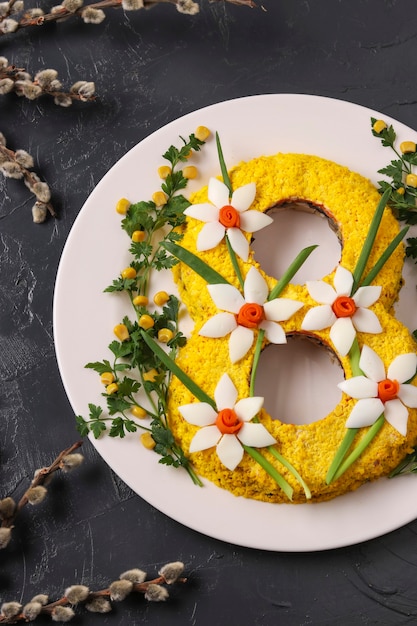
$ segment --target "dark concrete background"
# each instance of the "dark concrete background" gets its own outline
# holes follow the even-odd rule
[[[54,67],[67,87],[80,78],[96,82],[98,101],[62,109],[46,98],[31,102],[12,94],[0,97],[0,128],[12,149],[27,149],[35,158],[37,171],[50,184],[59,218],[36,226],[31,219],[32,198],[21,182],[0,178],[0,496],[21,496],[36,468],[49,464],[58,452],[78,439],[71,408],[63,390],[55,358],[52,331],[52,307],[54,282],[60,256],[72,223],[92,189],[115,162],[142,138],[179,116],[206,105],[241,96],[264,93],[310,93],[342,99],[378,110],[417,130],[417,22],[414,0],[263,0],[266,10],[202,2],[199,16],[181,15],[170,5],[126,14],[120,10],[110,10],[101,26],[86,25],[75,19],[20,31],[0,38],[0,54],[34,74],[39,69]],[[86,463],[72,475],[55,479],[45,502],[37,508],[26,507],[18,519],[11,544],[1,553],[0,600],[28,601],[35,593],[47,593],[56,600],[68,585],[78,582],[99,590],[128,568],[139,567],[153,574],[165,561],[184,560],[189,583],[174,590],[167,604],[151,604],[132,596],[105,616],[80,613],[73,624],[198,624],[287,625],[291,626],[364,624],[399,625],[417,623],[417,522],[375,540],[347,548],[312,554],[270,553],[237,547],[202,536],[165,517],[130,491],[104,463],[87,440],[82,447]]]

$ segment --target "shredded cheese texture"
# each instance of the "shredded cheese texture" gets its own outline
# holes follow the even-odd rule
[[[306,201],[326,215],[336,230],[342,245],[340,264],[350,271],[354,270],[380,196],[370,181],[342,166],[315,156],[299,154],[279,154],[269,157],[262,157],[238,165],[229,174],[234,189],[251,182],[256,182],[256,197],[251,209],[266,212],[289,201]],[[328,500],[388,474],[411,450],[417,440],[417,409],[409,409],[408,431],[405,438],[386,422],[377,436],[357,461],[337,480],[327,486],[326,474],[346,431],[345,423],[356,401],[343,394],[341,401],[330,414],[311,424],[301,425],[281,423],[279,415],[269,415],[266,405],[259,415],[260,420],[276,440],[276,448],[300,473],[310,488],[313,501]],[[205,281],[186,265],[180,262],[173,270],[181,298],[195,324],[191,337],[179,353],[177,360],[179,366],[211,397],[221,376],[227,371],[238,391],[238,398],[248,397],[254,345],[243,359],[233,365],[229,360],[228,337],[218,339],[202,337],[198,333],[203,324],[218,312],[209,294]],[[371,308],[379,318],[383,331],[379,334],[357,333],[360,348],[365,343],[379,355],[386,366],[399,354],[416,351],[416,345],[407,328],[393,316],[393,306],[402,283],[401,274],[405,249],[400,245],[382,269],[373,284],[383,285],[381,297]],[[287,497],[271,477],[247,453],[233,472],[221,465],[214,448],[190,454],[193,465],[199,474],[235,495],[275,503],[288,502]],[[211,251],[197,252],[196,240],[203,223],[189,217],[183,230],[181,245],[198,256],[235,286],[239,287],[224,241]],[[183,384],[173,377],[169,395],[169,421],[174,435],[186,452],[197,428],[185,421],[178,410],[179,406],[197,401]],[[328,329],[307,333],[301,330],[301,323],[307,311],[318,304],[312,300],[305,286],[288,284],[281,296],[302,301],[305,306],[282,325],[287,334],[303,334],[333,351]],[[397,222],[388,208],[385,213],[365,272],[365,276],[400,229]],[[281,473],[294,489],[293,503],[305,502],[305,495],[299,483],[265,448],[261,452]],[[259,265],[252,251],[246,263],[239,262],[244,277],[253,265],[261,272],[271,290],[279,277],[268,276]],[[337,355],[347,378],[352,376],[349,358]],[[207,202],[207,187],[191,198],[193,203]],[[355,445],[366,433],[368,428],[361,428],[356,436]],[[332,284],[333,272],[322,279]]]

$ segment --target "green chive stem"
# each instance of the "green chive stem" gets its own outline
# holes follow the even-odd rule
[[[232,264],[240,285],[243,291],[244,284],[244,281],[242,275],[235,252],[232,247],[229,239],[226,233],[225,238],[226,244],[228,251]]]
[[[276,298],[281,294],[283,290],[288,284],[293,277],[310,255],[318,246],[314,245],[305,248],[300,252],[271,291],[268,297],[268,300],[272,300]]]
[[[216,144],[217,148],[220,167],[224,184],[228,187],[230,198],[232,195],[233,191],[230,179],[227,168],[225,162],[221,145],[220,138],[218,132],[216,132]]]
[[[359,285],[371,252],[382,217],[386,205],[391,193],[391,188],[387,188],[380,200],[377,207],[372,220],[363,246],[355,268],[353,274],[354,282],[351,295],[353,295],[357,289]]]
[[[338,470],[351,446],[354,439],[358,431],[358,428],[348,428],[342,441],[336,453],[328,471],[326,477],[326,484],[330,484],[334,479],[336,475]]]
[[[161,361],[187,388],[200,402],[204,402],[216,409],[215,401],[207,395],[164,351],[149,334],[142,330],[141,333],[142,337],[146,343]]]
[[[285,459],[274,447],[271,446],[267,448],[271,454],[285,467],[286,467],[303,488],[305,495],[307,499],[311,499],[311,492],[308,486],[302,477],[299,473],[290,462]]]
[[[292,500],[293,488],[289,484],[270,462],[256,449],[242,444],[245,451],[270,475],[285,493],[289,500]]]
[[[384,414],[381,414],[374,424],[370,427],[367,433],[339,468],[334,477],[334,480],[336,480],[356,461],[373,439],[378,433],[382,427],[384,423],[385,419]]]
[[[207,264],[198,257],[186,249],[174,243],[165,241],[161,245],[174,256],[187,265],[198,274],[209,284],[229,284],[229,282],[220,274],[214,270]]]
[[[387,247],[383,253],[374,266],[362,281],[360,286],[366,286],[370,285],[376,276],[393,253],[402,240],[403,240],[409,229],[409,226],[407,226],[402,229]]]
[[[260,329],[258,332],[257,337],[254,354],[254,356],[251,374],[250,385],[250,390],[249,395],[252,397],[254,394],[254,390],[256,378],[256,375],[260,357],[262,345],[265,333],[264,329]]]

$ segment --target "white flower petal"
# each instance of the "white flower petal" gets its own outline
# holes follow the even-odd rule
[[[234,251],[243,261],[247,261],[249,253],[249,244],[247,240],[239,228],[232,227],[227,229],[227,235],[231,246]]]
[[[347,317],[348,318],[338,318],[332,326],[330,330],[330,338],[339,354],[342,356],[346,356],[351,348],[356,335],[356,332],[352,322],[351,318]]]
[[[255,198],[256,194],[256,184],[252,182],[238,188],[234,190],[232,195],[230,204],[239,212],[243,212],[247,211],[253,202]]]
[[[215,247],[220,243],[224,236],[226,228],[218,222],[207,222],[202,228],[198,235],[197,240],[197,251],[204,251],[209,250]]]
[[[251,233],[256,232],[272,223],[273,222],[273,218],[259,211],[254,210],[246,211],[240,215],[240,228],[245,231]]]
[[[246,303],[256,303],[260,305],[264,304],[268,296],[269,290],[266,282],[260,273],[255,267],[251,267],[245,278],[244,285],[244,295]]]
[[[230,313],[224,312],[215,315],[203,325],[198,334],[205,337],[216,338],[223,337],[232,332],[237,328],[237,323],[234,315]]]
[[[225,284],[212,284],[207,286],[207,288],[213,301],[218,309],[237,314],[245,302],[244,298],[237,288],[231,285]]]
[[[217,416],[217,412],[208,403],[202,402],[198,402],[180,406],[177,408],[185,420],[189,423],[197,426],[204,427],[215,423]]]
[[[302,322],[301,326],[302,330],[312,331],[317,330],[321,330],[330,327],[337,319],[330,305],[325,304],[323,305],[317,306],[310,309],[306,314]]]
[[[219,210],[211,204],[207,203],[192,205],[185,209],[184,214],[195,219],[205,222],[214,222],[218,221]]]
[[[287,340],[285,332],[281,326],[278,323],[266,320],[264,320],[259,324],[259,328],[264,330],[266,339],[270,342],[274,344],[283,344],[287,343]]]
[[[235,435],[224,434],[216,448],[217,454],[222,464],[230,470],[233,471],[243,458],[243,449]]]
[[[351,397],[356,399],[367,398],[374,398],[378,396],[378,383],[375,382],[364,376],[355,376],[342,382],[337,385],[342,391]]]
[[[369,307],[377,301],[380,296],[382,288],[381,286],[366,286],[364,287],[360,287],[355,293],[353,297],[356,306],[361,307]]]
[[[345,424],[347,428],[359,428],[369,426],[373,424],[384,411],[384,406],[379,398],[369,398],[365,399],[360,399],[355,405],[348,419]]]
[[[401,435],[406,436],[407,432],[408,412],[407,408],[402,404],[401,400],[397,399],[386,401],[384,408],[385,418],[387,422],[391,424]]]
[[[227,186],[216,178],[210,178],[208,186],[208,197],[211,202],[219,209],[223,208],[222,207],[230,204],[229,191]]]
[[[292,299],[284,298],[276,298],[272,300],[264,303],[264,310],[266,319],[273,321],[283,321],[287,320],[305,305],[303,303]]]
[[[241,443],[248,446],[257,448],[264,447],[275,444],[276,441],[263,425],[259,423],[245,423],[237,433],[237,437]]]
[[[336,292],[331,285],[322,281],[307,281],[306,284],[307,289],[311,297],[317,302],[323,304],[331,305],[337,297],[337,293]]]
[[[376,382],[380,382],[386,378],[384,365],[382,361],[375,351],[365,344],[362,349],[361,354],[359,361],[359,367],[366,376],[372,380]]]
[[[400,384],[412,379],[415,376],[417,367],[417,355],[414,353],[407,353],[398,356],[394,359],[388,368],[387,377],[392,380],[397,380]]]
[[[405,405],[410,408],[417,408],[417,389],[414,385],[408,384],[401,384],[399,389],[398,396]]]
[[[377,334],[382,332],[383,330],[378,318],[374,312],[368,309],[364,308],[358,308],[352,317],[352,322],[357,331],[366,333]]]
[[[199,429],[191,441],[189,451],[190,453],[197,452],[203,450],[209,449],[217,444],[221,437],[221,433],[216,425],[212,425]]]
[[[235,405],[237,398],[238,393],[235,386],[230,378],[228,374],[224,373],[220,379],[217,385],[214,393],[214,397],[218,411],[220,411],[227,408],[232,409]]]
[[[237,326],[237,328],[231,333],[229,341],[229,354],[231,362],[235,363],[244,357],[251,347],[253,343],[254,335],[252,330],[242,326]]]
[[[235,413],[241,421],[246,422],[250,421],[254,417],[255,417],[262,407],[265,398],[261,397],[254,396],[252,397],[244,398],[238,401],[234,408]]]
[[[333,282],[337,295],[343,295],[350,296],[352,290],[353,284],[353,276],[351,272],[339,265],[335,273]]]

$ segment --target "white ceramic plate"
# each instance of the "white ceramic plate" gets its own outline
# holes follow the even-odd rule
[[[57,276],[54,304],[54,329],[57,357],[64,385],[75,414],[88,415],[88,403],[102,404],[102,388],[96,374],[84,368],[85,363],[110,357],[106,346],[114,339],[112,329],[130,309],[122,296],[102,293],[130,260],[126,235],[120,228],[120,216],[113,210],[117,201],[123,195],[132,201],[147,200],[160,185],[156,169],[164,162],[161,156],[171,144],[180,145],[179,136],[186,137],[201,124],[219,132],[227,165],[231,167],[240,161],[278,152],[298,152],[314,154],[343,164],[376,182],[382,177],[376,171],[391,161],[392,153],[371,135],[370,116],[381,118],[394,125],[400,139],[417,140],[416,132],[380,113],[342,101],[309,95],[280,94],[248,97],[216,104],[184,116],[157,131],[133,148],[107,173],[87,200],[72,228],[62,256]],[[407,476],[392,480],[384,479],[362,487],[355,492],[325,503],[300,505],[274,505],[238,498],[208,483],[202,488],[194,486],[186,473],[159,464],[157,455],[146,450],[138,443],[138,433],[121,440],[106,436],[92,442],[106,462],[136,493],[162,512],[188,527],[211,537],[242,546],[277,551],[314,551],[350,545],[379,536],[400,527],[417,517],[417,477]],[[404,271],[410,276],[401,294],[398,317],[413,331],[417,326],[415,299],[416,269],[410,264]],[[212,139],[193,159],[201,176],[189,186],[188,193],[206,183],[210,176],[220,174],[215,143]],[[172,279],[158,275],[158,288]],[[319,395],[328,396],[325,386]],[[320,242],[326,248],[326,234]],[[307,395],[306,406],[311,404]]]

